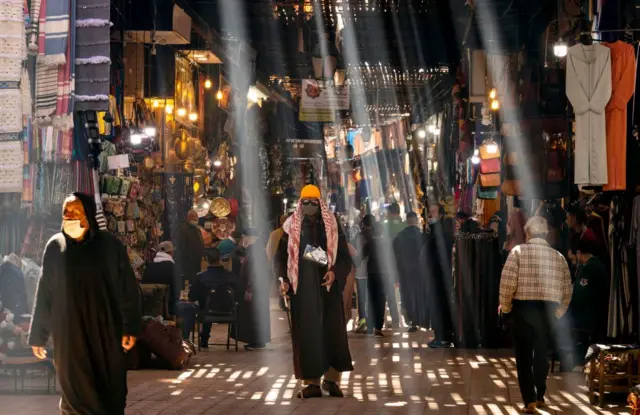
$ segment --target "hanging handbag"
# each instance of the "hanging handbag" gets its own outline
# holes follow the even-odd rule
[[[500,173],[501,167],[500,158],[494,158],[490,159],[482,159],[480,163],[480,172],[483,174]]]
[[[482,173],[478,176],[480,176],[480,185],[485,188],[496,188],[500,187],[501,183],[501,178],[499,173],[482,174]]]

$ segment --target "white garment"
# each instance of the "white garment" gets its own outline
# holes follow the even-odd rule
[[[611,64],[610,49],[599,44],[587,45],[577,44],[569,48],[567,57],[566,94],[573,107],[576,116],[575,147],[574,165],[575,169],[575,184],[600,185],[608,184],[605,112],[605,108],[611,96],[612,91]]]
[[[158,252],[155,257],[154,259],[154,263],[169,262],[174,263],[174,260],[172,256],[164,252]]]

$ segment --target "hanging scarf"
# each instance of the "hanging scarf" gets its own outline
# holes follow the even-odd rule
[[[300,240],[302,224],[304,217],[302,210],[302,205],[300,201],[294,214],[286,220],[283,226],[284,231],[289,235],[288,244],[288,253],[287,274],[294,292],[296,293],[298,284],[299,262]],[[336,218],[324,202],[320,199],[320,205],[321,215],[326,235],[327,247],[327,257],[330,269],[335,263],[338,246],[338,238],[339,236]]]
[[[66,61],[66,53],[68,44],[69,30],[69,10],[70,4],[69,0],[42,0],[40,11],[40,22],[38,42],[38,62],[48,66],[56,66],[63,65]]]

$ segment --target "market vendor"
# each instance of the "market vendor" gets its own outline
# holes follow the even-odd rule
[[[204,256],[204,243],[201,231],[198,226],[199,219],[197,214],[194,210],[190,210],[187,215],[186,221],[182,223],[179,229],[177,241],[177,266],[179,274],[183,279],[182,284],[185,281],[192,281],[201,270],[202,266],[202,260]]]
[[[60,407],[62,414],[116,415],[125,413],[127,386],[125,353],[134,346],[141,327],[141,305],[134,273],[130,264],[126,249],[118,239],[110,233],[99,230],[96,218],[96,207],[93,197],[75,192],[64,201],[62,231],[52,237],[46,245],[43,257],[42,274],[38,286],[29,340],[36,358],[43,359],[47,357],[46,346],[51,336],[54,343],[53,357],[62,393]]]
[[[335,398],[344,396],[339,386],[340,372],[353,370],[352,361],[348,343],[342,297],[342,290],[352,265],[346,238],[335,217],[321,198],[320,190],[316,186],[308,185],[303,188],[296,211],[284,224],[285,233],[278,248],[279,264],[286,264],[286,270],[277,274],[287,276],[281,285],[281,292],[291,298],[291,330],[295,378],[302,379],[305,387],[297,396],[301,398],[322,397],[322,388]],[[324,375],[322,386],[320,380]]]

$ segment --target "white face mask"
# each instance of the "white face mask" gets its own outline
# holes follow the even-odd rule
[[[81,224],[81,220],[64,220],[63,223],[63,230],[66,235],[74,239],[78,239],[82,237],[85,231]]]

